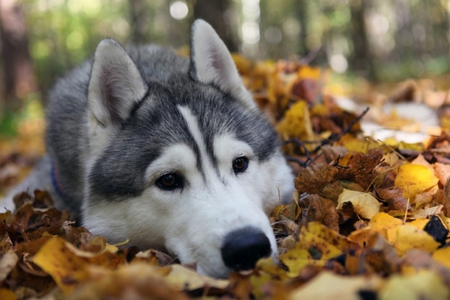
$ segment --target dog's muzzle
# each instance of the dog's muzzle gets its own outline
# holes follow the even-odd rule
[[[254,268],[255,264],[261,258],[270,256],[272,252],[270,242],[266,235],[259,229],[252,227],[245,227],[231,232],[226,235],[224,241],[221,251],[222,258],[226,266],[236,271],[247,270]]]

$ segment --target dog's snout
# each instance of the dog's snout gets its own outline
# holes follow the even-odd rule
[[[226,235],[221,251],[223,261],[226,266],[236,271],[252,269],[260,258],[271,256],[272,251],[270,242],[267,236],[261,231],[252,227],[247,227],[242,229],[236,230],[231,232]]]

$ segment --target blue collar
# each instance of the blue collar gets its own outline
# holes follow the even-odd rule
[[[64,190],[58,179],[58,172],[56,164],[56,162],[52,160],[50,174],[52,183],[55,190],[58,195],[59,196],[66,207],[70,208],[70,210],[76,210],[74,206],[74,202],[72,199]]]

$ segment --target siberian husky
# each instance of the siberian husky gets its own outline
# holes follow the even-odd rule
[[[58,209],[66,209],[94,234],[105,236],[109,243],[117,243],[129,239],[129,245],[135,245],[142,249],[152,248],[166,251],[177,257],[184,264],[196,265],[198,273],[225,278],[231,271],[251,269],[260,257],[277,256],[277,246],[267,215],[280,202],[288,202],[292,199],[293,175],[279,149],[278,136],[243,85],[233,61],[225,45],[210,25],[198,19],[192,26],[190,59],[178,55],[171,49],[153,45],[124,48],[111,38],[100,42],[92,58],[57,81],[48,98],[46,140],[47,154],[27,179],[12,191],[2,205],[7,209],[14,209],[12,195],[24,190],[45,189],[50,192]]]

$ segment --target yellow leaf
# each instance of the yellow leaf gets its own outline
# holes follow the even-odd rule
[[[395,234],[397,227],[401,225],[402,221],[389,215],[389,214],[383,212],[377,214],[370,220],[369,225],[370,229],[376,232],[378,232],[391,243],[395,242]]]
[[[324,266],[328,260],[336,257],[346,251],[356,247],[356,244],[350,242],[344,237],[320,223],[316,222],[312,222],[301,229],[298,242],[295,248],[288,251],[284,254],[280,256],[280,260],[289,268],[289,276],[297,276],[302,269],[307,265],[320,266]]]
[[[434,259],[442,264],[448,268],[450,268],[450,247],[446,247],[446,248],[439,249],[433,253],[433,259]]]
[[[320,68],[308,66],[309,65],[305,65],[300,68],[298,72],[298,78],[301,79],[309,79],[318,80],[320,77]]]
[[[403,225],[395,228],[395,240],[393,245],[396,250],[398,254],[405,254],[408,250],[413,249],[420,249],[425,251],[431,253],[437,249],[440,244],[434,240],[435,239],[426,232],[415,227],[410,225]],[[389,230],[394,229],[393,227]]]
[[[263,258],[259,260],[258,261],[255,268],[256,270],[257,268],[258,272],[263,272],[268,274],[272,276],[275,276],[279,278],[286,278],[287,273],[284,269],[279,267],[274,261],[275,260],[271,257],[267,257],[269,258]]]
[[[296,277],[301,271],[305,267],[309,265],[316,266],[324,266],[327,262],[327,260],[318,260],[313,258],[308,249],[299,249],[295,248],[290,250],[284,254],[280,256],[280,261],[289,268],[288,276],[292,277]]]
[[[47,242],[34,257],[33,261],[46,272],[49,273],[66,296],[73,291],[78,284],[87,280],[89,275],[87,270],[88,264],[86,259],[77,256],[67,248],[67,243],[63,238],[55,237]]]
[[[350,190],[344,189],[340,195],[338,199],[338,203],[337,208],[338,210],[343,208],[344,203],[351,202],[353,206],[355,212],[362,217],[366,219],[370,219],[379,212],[380,204],[377,199],[370,194],[365,192],[354,191]]]
[[[449,290],[438,275],[433,273],[430,271],[422,271],[416,274],[408,276],[404,276],[394,275],[390,277],[388,281],[379,294],[379,300],[398,299],[405,299],[412,300],[429,299],[431,300],[436,299],[448,299],[450,295]]]
[[[345,138],[340,141],[346,149],[350,152],[354,152],[367,153],[367,152],[369,148],[369,142],[361,139],[355,138],[349,135],[346,135]]]
[[[285,118],[278,126],[278,130],[280,134],[283,138],[299,138],[302,140],[312,140],[314,136],[310,119],[308,104],[303,101],[299,101],[291,106],[286,113]]]
[[[171,272],[166,276],[166,280],[173,286],[178,290],[193,290],[205,287],[213,288],[224,289],[229,285],[229,281],[222,279],[215,279],[210,277],[204,276],[190,269],[185,267],[178,264],[173,264],[175,265],[171,265]]]
[[[346,251],[354,248],[355,244],[348,241],[345,237],[338,234],[337,232],[318,222],[310,222],[307,226],[303,227],[300,232],[298,245],[313,246],[318,247],[333,248],[331,249],[327,249],[327,253],[326,253],[324,258],[332,258],[342,253],[342,251]]]
[[[395,180],[395,186],[401,188],[403,192],[403,196],[407,199],[413,199],[417,194],[426,190],[434,186],[438,183],[438,180],[432,171],[431,171],[426,167],[422,165],[414,164],[405,164],[400,167],[398,174]]]
[[[376,291],[381,286],[382,281],[379,277],[373,276],[361,276],[355,277],[337,275],[327,271],[323,271],[309,282],[298,289],[293,291],[288,299],[315,299],[328,300],[344,299],[353,300],[361,299],[359,292],[362,290],[369,290]]]
[[[13,291],[4,288],[0,288],[0,299],[5,300],[16,300],[17,298],[17,297]]]
[[[108,251],[109,247],[104,242],[104,247],[98,252],[90,252],[81,250],[63,239],[59,237],[55,237],[46,242],[32,260],[52,277],[66,296],[72,291],[81,283],[89,279],[89,274],[88,269],[90,265],[99,265],[111,269],[116,267],[119,263],[125,259],[123,256],[118,256]]]
[[[395,218],[388,214],[383,212],[381,212],[372,217],[369,223],[370,228],[375,231],[380,232],[383,230],[381,229],[386,229],[397,226],[402,224],[402,220]]]
[[[408,223],[408,225],[413,226],[418,229],[421,230],[423,230],[425,226],[430,220],[425,218],[420,218]]]

